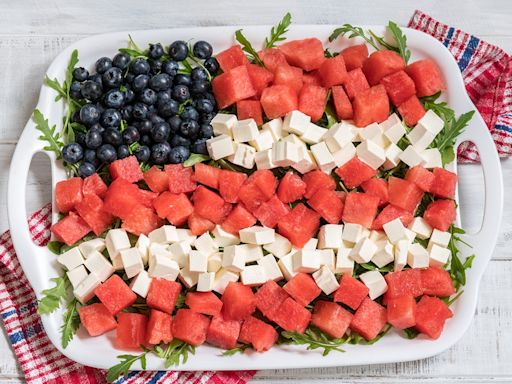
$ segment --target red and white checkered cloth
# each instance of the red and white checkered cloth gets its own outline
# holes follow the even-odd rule
[[[106,382],[104,371],[83,366],[66,358],[53,346],[44,332],[40,318],[37,314],[37,303],[36,298],[19,264],[8,231],[0,236],[0,313],[9,339],[28,383],[96,384]],[[420,11],[416,11],[409,23],[409,27],[423,31],[436,37],[451,51],[458,63],[464,77],[468,93],[484,118],[493,136],[500,156],[510,156],[512,152],[511,144],[512,126],[512,63],[509,56],[501,49],[480,40],[459,30],[440,23]],[[253,377],[256,371],[211,372],[184,372],[159,372],[131,372],[127,379],[120,378],[115,383],[190,383],[213,384],[244,384]],[[34,241],[38,244],[45,244],[49,239],[51,205],[47,205],[29,218],[29,225]],[[459,161],[478,161],[478,154],[473,146],[469,145],[459,151]]]

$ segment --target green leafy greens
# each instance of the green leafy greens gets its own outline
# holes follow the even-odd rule
[[[73,299],[67,306],[66,311],[64,315],[64,322],[61,327],[61,340],[63,348],[67,347],[69,343],[73,338],[80,325],[80,320],[77,309],[78,299]]]
[[[346,337],[335,339],[328,338],[324,333],[317,329],[309,326],[303,334],[296,332],[282,331],[280,335],[290,343],[298,345],[307,345],[307,350],[323,349],[322,355],[324,356],[328,355],[331,351],[346,352],[339,347],[348,341],[348,337]]]
[[[59,308],[62,302],[66,299],[68,292],[68,288],[70,285],[70,283],[66,276],[51,279],[55,284],[54,288],[47,289],[42,291],[43,296],[38,302],[38,314],[48,314],[53,312]]]
[[[466,233],[464,230],[453,225],[450,228],[451,237],[447,248],[451,251],[450,270],[450,275],[454,284],[454,286],[457,291],[466,284],[466,270],[472,267],[472,263],[475,257],[475,255],[468,256],[464,262],[461,261],[459,255],[460,252],[457,246],[457,243],[461,243],[469,246],[459,235]]]
[[[156,355],[164,360],[164,365],[166,369],[172,366],[176,366],[180,364],[184,364],[188,360],[189,354],[195,355],[195,347],[175,338],[165,349],[159,346],[156,346],[153,351]]]
[[[251,346],[248,344],[243,344],[239,346],[238,347],[227,350],[222,353],[222,356],[232,356],[239,353],[243,353]]]
[[[44,148],[44,150],[54,152],[57,159],[61,159],[61,150],[63,146],[60,135],[56,130],[56,126],[54,125],[50,127],[48,120],[42,114],[39,109],[35,109],[32,117],[36,125],[36,129],[41,132],[41,136],[39,136],[39,139],[48,143]]]
[[[292,15],[288,12],[278,24],[277,26],[271,28],[270,36],[267,38],[265,38],[264,45],[265,48],[271,48],[275,47],[277,42],[283,41],[286,39],[284,35],[288,32],[288,29],[292,21]]]
[[[242,49],[247,55],[249,59],[250,60],[261,66],[264,66],[263,62],[259,56],[257,52],[249,41],[243,34],[241,29],[235,32],[235,39],[241,44],[242,48]]]
[[[144,352],[139,355],[135,355],[125,354],[117,356],[121,361],[116,365],[108,369],[107,376],[107,381],[111,382],[115,381],[118,377],[122,375],[126,378],[131,368],[134,363],[140,360],[140,362],[142,369],[146,369],[146,355],[151,351],[145,348],[144,347]]]
[[[128,44],[127,48],[121,48],[120,47],[119,52],[126,54],[131,57],[142,57],[146,58],[148,57],[147,52],[141,49],[135,42],[130,34],[127,36],[129,37]]]

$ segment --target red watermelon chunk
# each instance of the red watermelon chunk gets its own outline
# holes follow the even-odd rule
[[[213,92],[215,96],[219,109],[223,109],[230,106],[238,101],[255,96],[257,92],[253,86],[246,65],[242,65],[229,70],[214,78],[211,83]]]
[[[364,182],[376,176],[377,171],[365,163],[360,160],[356,155],[353,158],[335,170],[336,173],[341,179],[347,188],[351,189],[355,188],[359,186]]]
[[[294,90],[298,95],[303,85],[303,72],[301,68],[294,67],[287,64],[278,65],[274,72],[274,76],[273,85],[283,85],[288,86]]]
[[[388,189],[388,185],[386,180],[381,178],[372,178],[360,184],[364,192],[378,197],[380,198],[379,207],[383,206],[388,203],[389,198]]]
[[[379,197],[365,193],[351,192],[346,197],[342,220],[347,223],[354,223],[359,224],[366,228],[370,228],[375,217],[379,203]]]
[[[167,191],[169,187],[169,177],[167,173],[161,170],[154,164],[149,170],[144,173],[144,179],[149,188],[154,192],[161,193]]]
[[[420,188],[423,192],[430,192],[431,190],[432,184],[434,180],[434,176],[432,172],[418,165],[408,170],[405,176],[405,179],[413,183]]]
[[[240,283],[230,282],[227,286],[222,296],[223,307],[222,308],[222,314],[225,320],[243,320],[252,314],[255,310],[255,298],[253,293],[251,287],[244,285]]]
[[[312,197],[315,193],[321,189],[335,190],[336,186],[335,180],[329,175],[319,170],[313,170],[303,175],[302,179],[306,186],[306,190],[303,196],[308,199]]]
[[[407,180],[391,176],[388,180],[389,200],[390,204],[408,211],[412,213],[414,212],[421,201],[424,192],[413,183]]]
[[[259,170],[251,174],[239,191],[239,199],[252,213],[264,202],[270,199],[275,193],[278,183],[277,179],[270,170]]]
[[[252,344],[255,351],[262,352],[269,350],[277,341],[278,335],[274,328],[270,325],[250,315],[243,323],[240,331],[239,340],[244,343]]]
[[[193,170],[191,167],[185,167],[181,164],[169,164],[164,167],[165,172],[168,176],[169,180],[169,191],[172,193],[184,193],[193,192],[197,187],[197,185]]]
[[[451,278],[449,272],[441,268],[437,267],[429,267],[429,268],[421,270],[421,281],[423,293],[426,295],[444,297],[448,297],[455,293],[455,289]]]
[[[380,123],[384,121],[388,118],[390,111],[389,100],[384,86],[380,85],[375,85],[368,89],[360,92],[354,97],[353,104],[354,122],[357,127],[364,127],[375,122]]]
[[[152,231],[162,225],[162,221],[156,214],[153,209],[142,206],[138,206],[123,220],[122,228],[131,233],[138,236],[138,235],[143,234],[147,235]]]
[[[83,184],[83,180],[79,177],[73,177],[73,178],[57,182],[55,189],[55,200],[58,212],[66,213],[74,209],[76,204],[82,200],[83,196],[82,190]]]
[[[322,216],[328,223],[333,224],[338,224],[342,217],[344,203],[340,200],[335,191],[325,189],[321,189],[315,193],[308,201],[309,206]]]
[[[416,315],[416,323],[415,327],[417,330],[433,339],[439,338],[444,327],[445,321],[453,316],[453,314],[448,305],[438,298],[427,296],[423,296],[417,304]]]
[[[256,218],[241,204],[237,204],[227,217],[222,223],[221,225],[224,230],[228,232],[238,236],[238,231],[244,228],[252,227],[256,222]]]
[[[365,43],[360,45],[356,45],[345,48],[339,53],[344,57],[345,64],[347,71],[350,71],[359,68],[363,67],[364,62],[368,59],[368,49]]]
[[[297,110],[298,106],[298,99],[297,92],[292,88],[286,85],[273,85],[263,90],[260,100],[263,110],[268,119],[272,119],[285,116],[289,111]]]
[[[423,216],[424,218],[430,226],[441,231],[448,231],[451,225],[456,219],[456,208],[454,200],[436,200],[428,205],[425,211]]]
[[[296,247],[301,248],[310,240],[317,231],[320,224],[320,216],[314,211],[308,208],[304,204],[300,203],[294,207],[290,213],[283,217],[281,219],[278,223],[278,232],[289,240]]]
[[[355,313],[350,324],[350,329],[363,337],[367,340],[372,340],[382,331],[387,321],[387,316],[386,309],[376,302],[367,297],[363,301]]]
[[[436,63],[430,59],[423,59],[415,62],[407,66],[405,70],[415,83],[418,97],[430,96],[446,89],[446,85],[440,70]]]
[[[97,236],[98,236],[112,223],[113,219],[112,215],[104,210],[104,203],[99,197],[94,194],[86,194],[83,198],[75,207],[77,212],[84,220]]]
[[[398,106],[411,97],[416,94],[415,84],[411,78],[407,75],[405,71],[400,70],[382,78],[380,82],[385,88],[392,103],[396,106]]]
[[[110,185],[105,196],[104,203],[104,209],[108,212],[117,217],[124,219],[132,213],[136,207],[140,206],[140,195],[139,188],[135,185],[123,179],[120,178],[113,181]]]
[[[297,273],[294,277],[283,286],[283,289],[298,303],[303,306],[307,305],[321,294],[321,289],[317,285],[315,281],[310,274],[302,273]]]
[[[386,223],[398,218],[402,221],[403,225],[407,227],[411,222],[413,220],[413,216],[410,212],[390,204],[385,206],[375,219],[372,225],[372,229],[377,230],[381,230]]]
[[[171,281],[161,278],[153,278],[150,285],[146,299],[147,304],[150,308],[157,309],[163,312],[170,314],[173,312],[176,302],[181,290],[181,285],[179,282]]]
[[[144,176],[138,162],[137,158],[133,155],[125,158],[116,160],[109,165],[109,170],[113,180],[120,178],[124,179],[132,183],[138,182],[144,178]]]
[[[263,124],[262,108],[259,100],[241,100],[236,103],[237,116],[239,120],[243,120],[253,118],[258,126]]]
[[[452,172],[446,170],[442,168],[434,168],[433,173],[434,179],[431,186],[431,193],[437,197],[453,199],[455,196],[456,187],[458,178],[456,174]]]
[[[171,315],[151,308],[149,319],[147,326],[146,335],[147,343],[151,345],[156,345],[162,343],[167,343],[171,342],[173,338],[172,331],[172,320]]]
[[[408,269],[403,271],[391,272],[384,276],[387,284],[388,288],[385,294],[385,298],[394,298],[402,296],[409,296],[417,297],[422,295],[423,291],[421,279],[421,271],[418,269]]]
[[[311,319],[311,313],[301,305],[291,298],[286,298],[275,311],[273,321],[277,323],[282,328],[287,331],[295,331],[302,334],[308,326]]]
[[[210,344],[223,349],[230,349],[235,348],[240,332],[241,325],[239,321],[235,320],[225,320],[222,316],[212,317],[212,319],[210,322],[207,334],[206,341]]]
[[[298,109],[302,112],[311,117],[312,122],[316,122],[323,116],[327,99],[327,89],[317,85],[308,84],[304,84],[300,91],[299,95],[298,104]]]
[[[196,346],[203,344],[206,340],[209,325],[210,321],[208,317],[202,314],[196,312],[190,309],[179,309],[176,314],[172,322],[172,333],[174,337],[191,345]]]
[[[75,243],[89,233],[91,229],[83,219],[72,211],[69,214],[51,227],[51,231],[53,232],[57,239],[64,242],[69,246],[73,245]]]
[[[137,298],[137,296],[123,280],[119,276],[114,274],[108,279],[94,290],[94,293],[109,311],[113,315],[114,315],[133,304]]]
[[[104,198],[108,188],[105,183],[97,173],[95,173],[90,176],[86,177],[83,181],[82,192],[84,196],[91,194],[95,195],[103,199]]]
[[[256,64],[247,64],[247,70],[252,84],[256,91],[259,96],[263,90],[271,84],[274,78],[273,70],[268,69],[260,66]],[[283,62],[286,63],[286,62],[283,55]]]
[[[312,85],[321,86],[322,84],[320,76],[317,69],[313,71],[303,73],[303,81],[305,85]]]
[[[230,70],[239,66],[249,64],[249,61],[245,55],[243,51],[239,45],[235,45],[217,54],[216,58],[223,72],[227,72]]]
[[[186,296],[185,304],[191,309],[199,313],[206,314],[204,315],[218,316],[220,315],[223,303],[213,292],[188,292]]]
[[[293,40],[283,44],[278,47],[281,52],[285,55],[287,62],[291,65],[299,67],[306,71],[310,71],[319,68],[325,60],[322,42],[316,38],[307,38],[309,39],[297,40]]]
[[[357,310],[365,298],[368,296],[369,290],[365,284],[349,275],[343,274],[339,282],[340,286],[335,292],[334,295],[334,301],[343,303],[354,310]]]
[[[275,48],[266,48],[258,53],[259,57],[263,61],[265,68],[272,72],[274,72],[279,65],[283,64],[287,64],[286,58],[284,54],[279,49]]]
[[[241,187],[245,181],[248,177],[245,173],[237,172],[226,170],[221,170],[219,178],[219,192],[222,197],[226,202],[230,203],[234,203],[238,202],[238,194]]]
[[[423,106],[420,101],[416,95],[414,95],[408,99],[398,106],[398,111],[402,118],[408,126],[412,126],[416,125],[419,120],[424,116],[426,112]]]
[[[140,350],[142,345],[143,345],[147,342],[146,334],[148,318],[144,314],[136,313],[123,312],[118,315],[118,325],[116,331],[115,347],[119,349],[134,350]]]
[[[269,280],[259,288],[255,294],[255,304],[257,309],[262,312],[264,316],[273,321],[273,315],[276,310],[289,296],[287,292],[273,280]]]
[[[153,202],[159,194],[158,193],[147,190],[139,189],[139,195],[140,203],[144,206],[149,208],[153,208]]]
[[[405,61],[398,53],[388,50],[380,50],[372,53],[364,63],[362,68],[371,86],[372,85],[376,85],[384,77],[393,73],[405,69]]]
[[[352,100],[357,94],[370,88],[368,82],[361,69],[362,68],[357,68],[352,70],[347,73],[347,77],[344,83],[344,88],[350,100]]]
[[[288,214],[292,210],[289,206],[285,204],[275,195],[267,201],[261,204],[254,212],[254,216],[265,226],[270,228],[274,228],[278,223],[280,219]]]
[[[90,305],[82,306],[78,309],[81,324],[84,326],[90,336],[98,336],[114,329],[117,327],[117,323],[114,317],[102,303],[94,303]]]
[[[336,303],[325,301],[319,301],[314,305],[313,314],[311,319],[311,323],[330,336],[334,338],[341,338],[347,330],[351,322],[353,315]]]
[[[409,295],[388,299],[387,306],[387,322],[397,329],[405,329],[414,326],[416,323],[416,302],[413,296]]]
[[[199,183],[210,187],[215,189],[219,189],[219,179],[221,175],[222,171],[221,169],[202,163],[197,163],[194,167],[194,174],[195,180]]]
[[[343,55],[337,55],[337,56],[330,58],[325,59],[321,66],[319,67],[318,71],[322,80],[322,85],[327,88],[329,88],[336,85],[340,85],[344,83],[347,77],[347,72],[344,60]]]
[[[354,114],[353,110],[353,106],[343,87],[344,86],[333,86],[331,89],[333,101],[336,113],[338,120],[352,119]]]
[[[174,225],[181,225],[185,223],[194,210],[193,206],[186,195],[184,193],[176,194],[169,192],[163,192],[153,201],[153,205],[157,213],[160,218],[166,218]]]
[[[203,186],[199,186],[194,193],[192,197],[192,200],[194,204],[194,210],[198,215],[211,221],[217,224],[222,222],[227,217],[231,210],[231,204],[225,202],[219,195]]]
[[[192,235],[199,236],[209,231],[212,231],[215,227],[215,223],[207,219],[206,219],[195,213],[191,213],[188,219],[188,226]]]
[[[289,170],[280,181],[278,188],[277,193],[278,198],[284,203],[290,203],[302,199],[302,198],[306,191],[307,185],[300,176],[293,172]]]

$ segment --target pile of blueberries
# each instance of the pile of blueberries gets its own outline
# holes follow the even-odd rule
[[[102,57],[95,64],[95,73],[91,74],[83,67],[74,68],[70,93],[71,97],[83,104],[72,116],[72,121],[83,126],[85,130],[75,130],[75,141],[64,146],[62,150],[62,158],[66,163],[79,164],[78,172],[81,177],[86,177],[94,173],[102,165],[134,154],[140,163],[154,164],[183,163],[192,153],[207,154],[206,141],[214,135],[210,123],[217,109],[209,78],[217,74],[220,65],[212,55],[212,46],[206,41],[196,41],[190,53],[188,44],[183,41],[175,41],[169,47],[166,55],[160,43],[150,44],[146,57],[131,57],[125,53],[117,53],[114,58]],[[188,71],[183,69],[191,66],[179,65],[190,57],[193,63],[201,63]]]

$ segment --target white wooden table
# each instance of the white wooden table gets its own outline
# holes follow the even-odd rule
[[[403,25],[407,23],[416,6],[440,20],[459,27],[512,52],[512,2],[508,0],[425,1],[411,2],[390,0],[384,1],[262,0],[247,2],[229,0],[173,1],[145,1],[141,0],[109,1],[24,0],[4,1],[0,2],[0,233],[8,228],[6,208],[6,188],[10,159],[19,136],[36,103],[45,70],[57,53],[70,44],[88,35],[120,30],[237,24],[273,24],[288,11],[292,12],[294,22],[308,24],[341,24],[347,22],[354,24],[382,24],[391,19]],[[509,296],[512,291],[512,207],[505,202],[504,218],[497,246],[482,283],[478,307],[472,325],[462,340],[449,350],[433,358],[409,363],[322,369],[260,371],[254,380],[262,383],[289,382],[313,382],[332,383],[342,381],[372,383],[433,382],[437,383],[460,382],[512,382],[512,301]],[[462,217],[465,228],[478,229],[483,200],[482,175],[479,165],[460,166]],[[50,199],[48,162],[44,155],[34,158],[29,183],[30,199],[27,203],[29,212],[35,210]],[[2,328],[0,332],[0,384],[24,382]],[[512,190],[512,161],[502,161],[506,188]]]

